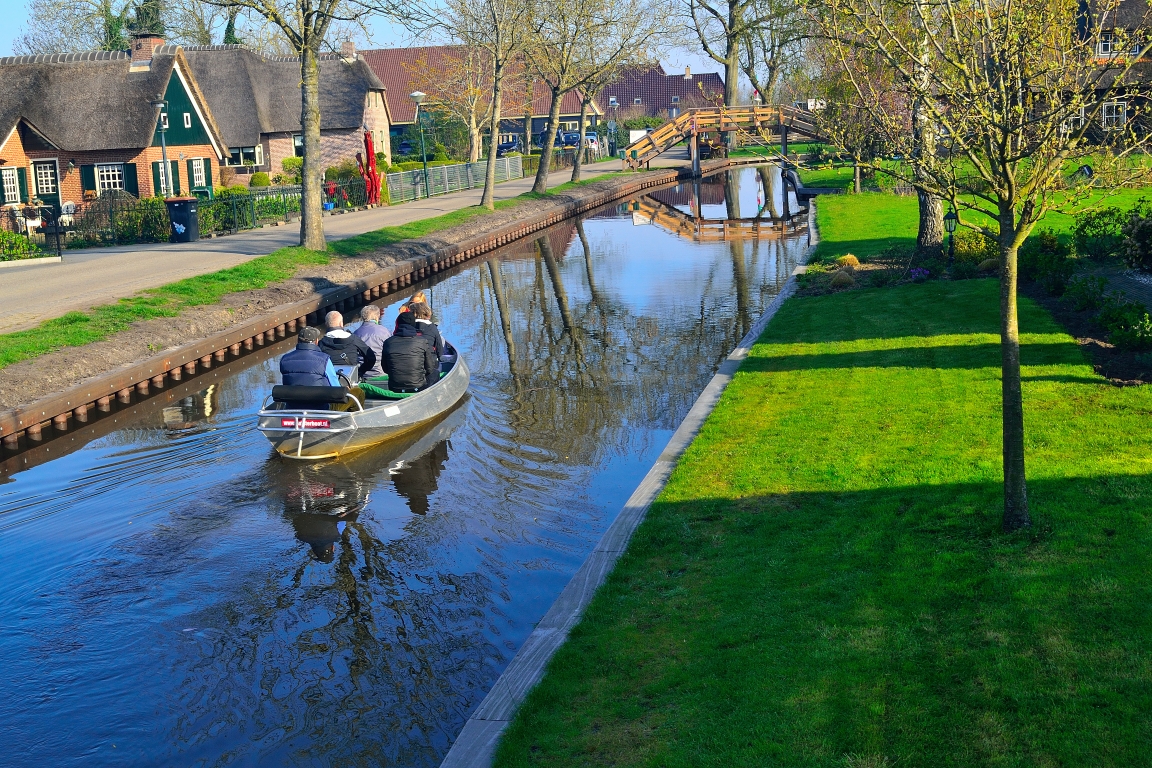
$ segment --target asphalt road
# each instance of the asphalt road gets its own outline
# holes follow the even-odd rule
[[[299,242],[298,224],[249,231],[190,244],[153,244],[65,251],[62,263],[10,267],[0,270],[0,333],[21,330],[73,310],[82,310],[177,280],[223,269]],[[325,233],[329,242],[385,227],[433,217],[480,203],[482,191],[478,188],[405,204],[323,218]],[[532,188],[532,177],[498,184],[495,197],[499,200],[515,197]],[[621,168],[620,160],[610,160],[584,167],[585,177]],[[568,181],[570,170],[551,173],[550,187]]]

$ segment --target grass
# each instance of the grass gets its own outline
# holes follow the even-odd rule
[[[380,229],[331,243],[327,252],[316,252],[297,247],[284,248],[233,267],[175,282],[81,312],[75,311],[44,322],[34,328],[0,335],[0,368],[62,349],[101,341],[139,321],[162,317],[175,317],[186,308],[216,303],[227,294],[263,288],[273,283],[290,278],[302,267],[327,264],[332,258],[358,255],[406,240],[418,238],[461,224],[490,212],[478,206],[471,206],[438,216]],[[561,184],[541,195],[529,193],[495,203],[495,211],[506,210],[526,200],[542,199],[615,174],[610,172],[595,175],[578,182]]]
[[[1152,388],[1116,388],[1093,372],[1073,340],[1038,306],[1023,299],[1021,310],[1030,499],[1036,525],[1020,535],[1000,533],[998,284],[970,279],[790,300],[769,326],[683,459],[611,575],[498,746],[497,767],[529,766],[1125,766],[1146,764],[1152,729],[1152,659],[1149,654],[1152,547],[1152,436],[1145,427],[1152,410]]]

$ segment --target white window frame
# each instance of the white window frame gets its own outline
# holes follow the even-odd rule
[[[610,96],[608,100],[608,106],[613,107],[618,107],[618,100],[616,96]]]
[[[250,167],[262,167],[264,164],[263,149],[261,142],[253,147],[230,147],[225,162],[226,165],[232,167],[244,167],[244,150],[249,149],[253,150],[254,165]],[[239,152],[240,159],[240,163],[233,163],[231,156],[234,149]]]
[[[1097,45],[1097,52],[1100,57],[1111,57],[1117,55],[1116,46],[1116,36],[1114,31],[1109,30],[1101,32]]]
[[[635,97],[633,103],[635,105],[642,105],[642,98],[640,97]]]
[[[194,158],[191,160],[192,170],[192,174],[191,187],[202,187],[206,186],[205,161],[203,158]]]
[[[680,103],[680,96],[676,95],[675,95],[671,97],[671,103],[676,104]]]
[[[1062,133],[1069,133],[1080,130],[1087,122],[1086,107],[1081,106],[1077,114],[1072,115],[1065,119],[1061,126]]]
[[[263,167],[264,163],[263,148],[262,143],[257,143],[255,146],[255,167]]]
[[[94,172],[97,191],[98,196],[107,191],[124,190],[124,163],[102,163],[95,165]]]
[[[1101,121],[1102,127],[1106,130],[1114,130],[1122,128],[1126,125],[1126,114],[1127,104],[1125,100],[1118,99],[1103,103],[1101,111]]]
[[[169,171],[168,164],[161,160],[157,164],[160,186],[159,190],[154,190],[155,196],[164,196],[172,192],[168,184],[167,177]]]
[[[60,194],[60,190],[59,179],[60,181],[59,168],[55,158],[50,160],[34,160],[32,163],[32,173],[36,196],[43,194]],[[51,190],[43,190],[40,185],[39,168],[43,166],[55,168],[54,181],[55,189]]]
[[[165,130],[169,129],[169,119],[167,111],[160,113],[160,120],[161,128]]]
[[[20,200],[19,183],[17,169],[13,167],[9,168],[0,168],[0,187],[3,191],[4,200],[9,203],[18,203]]]
[[[183,118],[184,128],[188,129],[192,129],[192,122],[191,113],[185,112],[183,114]]]

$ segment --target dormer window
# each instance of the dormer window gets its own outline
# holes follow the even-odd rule
[[[636,105],[640,105],[642,104],[642,100],[639,96],[634,99],[634,104]]]
[[[1116,46],[1117,40],[1114,31],[1103,31],[1100,35],[1097,45],[1097,52],[1100,57],[1111,57],[1117,53]]]
[[[677,96],[672,96],[671,98],[671,102],[675,104],[679,103],[681,97]]]
[[[1101,118],[1102,127],[1106,130],[1114,130],[1123,128],[1126,122],[1126,102],[1121,99],[1103,103]]]
[[[608,105],[611,107],[618,107],[618,102],[617,97],[613,96],[609,96]]]

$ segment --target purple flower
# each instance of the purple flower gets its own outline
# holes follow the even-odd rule
[[[923,268],[914,268],[910,270],[910,276],[913,280],[918,282],[926,280],[930,275],[930,270]]]

